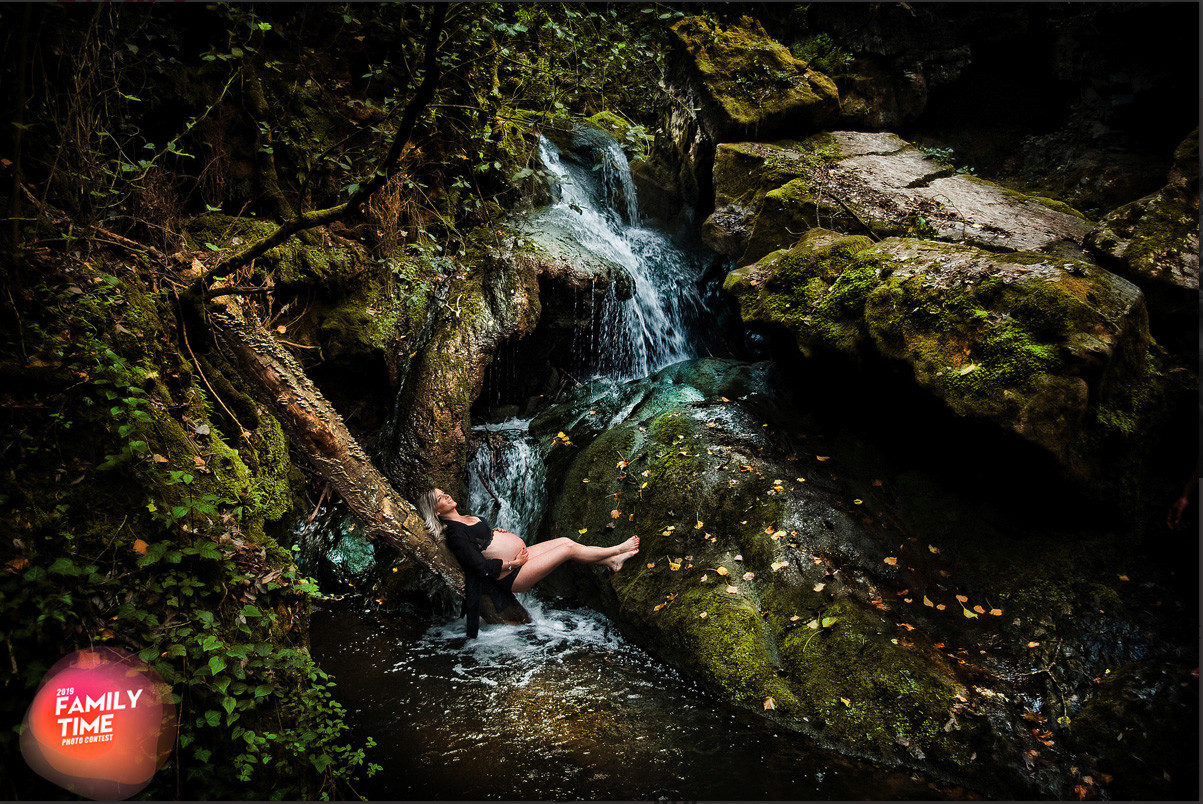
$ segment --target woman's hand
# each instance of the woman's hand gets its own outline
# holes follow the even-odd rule
[[[515,558],[509,563],[514,567],[520,567],[526,563],[529,559],[528,549],[524,546],[517,554]]]

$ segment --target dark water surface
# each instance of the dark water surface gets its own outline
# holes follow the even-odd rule
[[[357,738],[373,737],[377,744],[367,758],[384,769],[355,787],[368,799],[527,800],[587,799],[636,800],[891,800],[941,800],[956,796],[909,772],[886,771],[830,754],[799,736],[714,699],[621,638],[607,619],[590,611],[553,609],[528,593],[524,600],[534,622],[520,627],[482,625],[479,639],[469,643],[463,636],[463,620],[436,627],[367,613],[353,606],[313,611],[311,648],[318,663],[336,677],[336,696],[347,708],[347,721]]]

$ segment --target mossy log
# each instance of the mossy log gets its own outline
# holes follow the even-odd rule
[[[371,539],[386,542],[430,569],[462,597],[464,586],[463,572],[444,546],[432,539],[416,509],[396,491],[347,430],[342,418],[314,386],[294,357],[277,342],[258,321],[232,305],[214,308],[209,319],[216,339],[222,350],[247,381],[247,390],[275,413],[288,436],[326,482],[337,492],[362,522]]]

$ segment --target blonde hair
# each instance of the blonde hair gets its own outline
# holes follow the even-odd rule
[[[418,497],[416,505],[418,511],[424,520],[428,529],[437,540],[442,538],[445,526],[436,513],[437,496],[433,487]]]

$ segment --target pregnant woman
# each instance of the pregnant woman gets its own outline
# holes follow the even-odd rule
[[[528,547],[515,533],[499,528],[491,528],[484,519],[458,513],[456,500],[440,489],[435,488],[420,496],[417,507],[435,538],[443,538],[465,571],[465,597],[461,616],[467,616],[467,637],[474,638],[478,629],[481,592],[489,594],[499,612],[513,601],[512,592],[526,592],[557,567],[567,561],[602,565],[617,573],[624,563],[638,552],[639,537],[635,536],[614,547],[585,546],[565,536]]]

